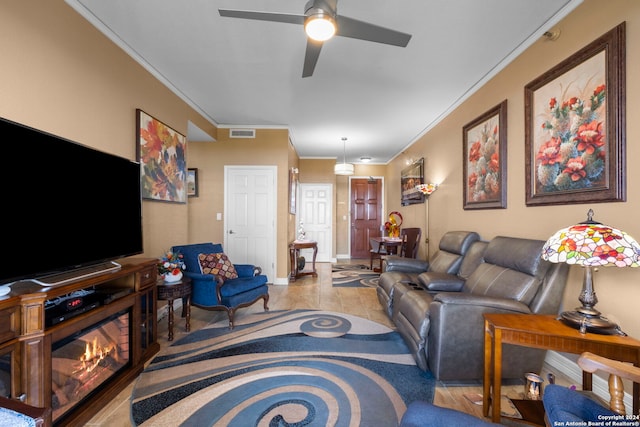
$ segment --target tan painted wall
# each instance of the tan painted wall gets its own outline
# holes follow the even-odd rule
[[[216,213],[224,213],[224,165],[268,165],[277,167],[277,235],[288,236],[288,231],[281,228],[289,228],[288,193],[290,160],[287,155],[289,149],[288,130],[257,129],[255,139],[228,139],[228,129],[219,129],[217,142],[197,142],[189,143],[189,167],[198,168],[199,197],[189,198],[189,231],[188,241],[193,242],[224,242],[224,221],[216,221]],[[286,278],[288,269],[287,246],[288,238],[278,238],[277,247],[277,277]],[[276,278],[269,278],[272,282]]]
[[[537,42],[408,150],[414,158],[425,156],[427,180],[443,183],[429,200],[431,254],[437,247],[437,243],[445,231],[456,229],[478,230],[486,240],[498,235],[506,235],[545,239],[559,229],[585,219],[588,208],[595,210],[595,220],[623,229],[640,240],[640,225],[637,220],[640,203],[638,188],[640,184],[640,172],[635,163],[640,157],[640,128],[637,119],[640,102],[640,83],[636,77],[636,70],[640,69],[640,2],[621,0],[602,1],[586,0],[556,27],[561,30],[560,38],[555,41],[541,40]],[[627,127],[627,202],[611,203],[527,207],[525,203],[524,144],[524,86],[537,77],[601,35],[623,22],[627,21]],[[462,207],[462,129],[464,125],[504,100],[508,99],[508,208],[466,212]],[[640,269],[603,268],[595,276],[595,285],[599,301],[597,308],[620,323],[625,331],[636,337],[640,337],[640,325],[637,314],[637,303],[640,299]],[[582,284],[582,270],[573,266],[564,304],[567,310],[579,305],[577,298]],[[403,165],[402,155],[388,167],[387,181],[392,187],[396,185]],[[395,197],[389,197],[389,209],[398,209],[406,213],[424,209],[424,205],[401,208]]]

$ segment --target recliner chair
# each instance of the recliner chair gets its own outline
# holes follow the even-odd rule
[[[401,296],[393,313],[393,319],[398,331],[407,343],[415,350],[414,356],[421,369],[428,369],[439,381],[477,381],[483,378],[484,332],[484,313],[515,313],[558,314],[568,274],[567,263],[552,264],[540,258],[545,241],[499,236],[491,240],[484,251],[483,260],[465,281],[460,292],[431,292],[426,289],[408,291]],[[505,346],[503,353],[503,378],[521,378],[525,372],[540,372],[546,351],[518,346]]]
[[[397,283],[418,284],[420,274],[426,272],[439,273],[453,275],[457,274],[462,264],[463,257],[472,244],[480,239],[479,233],[466,231],[452,231],[444,234],[439,243],[439,249],[429,261],[393,256],[387,256],[384,263],[385,268],[379,279],[378,286],[376,290],[379,302],[386,310],[389,317],[393,316],[393,301],[394,288]]]

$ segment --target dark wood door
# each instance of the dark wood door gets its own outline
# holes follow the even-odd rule
[[[369,237],[376,237],[381,235],[382,217],[382,181],[379,179],[351,179],[351,186],[350,202],[351,220],[351,243],[350,252],[351,258],[364,258],[368,260],[370,247],[369,242]]]

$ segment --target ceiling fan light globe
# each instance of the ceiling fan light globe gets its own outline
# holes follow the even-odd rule
[[[336,28],[334,20],[328,15],[322,12],[318,12],[308,16],[305,21],[305,31],[308,37],[317,41],[323,42],[335,36]]]

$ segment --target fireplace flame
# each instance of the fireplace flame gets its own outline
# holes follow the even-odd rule
[[[93,342],[86,342],[85,352],[80,356],[81,368],[78,370],[83,370],[87,372],[90,372],[98,366],[102,360],[113,353],[112,357],[117,358],[117,352],[115,352],[115,345],[111,344],[104,346],[100,346],[98,343],[98,338],[94,337]]]

